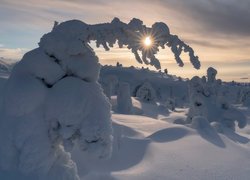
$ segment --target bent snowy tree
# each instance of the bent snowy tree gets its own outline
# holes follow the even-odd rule
[[[155,56],[159,50],[159,47],[164,48],[169,47],[173,53],[175,57],[177,64],[182,67],[184,64],[180,57],[181,53],[185,52],[189,54],[190,60],[195,69],[200,69],[200,63],[198,57],[194,55],[193,49],[178,38],[178,36],[171,34],[168,27],[165,23],[161,22],[156,22],[150,27],[145,26],[141,20],[135,18],[131,20],[128,24],[121,22],[118,18],[114,18],[112,22],[108,23],[92,25],[86,24],[80,21],[76,20],[69,21],[59,24],[55,23],[53,31],[51,33],[58,35],[53,37],[57,39],[56,45],[58,45],[62,42],[68,41],[69,34],[71,34],[70,38],[71,42],[75,38],[74,44],[68,44],[65,48],[73,55],[81,52],[84,47],[83,44],[85,45],[92,40],[96,41],[97,47],[103,46],[106,51],[113,47],[116,41],[120,49],[125,46],[135,55],[135,59],[140,63],[151,65],[160,70],[161,66],[159,60]],[[142,42],[142,40],[147,37],[152,37],[152,46],[146,49]],[[49,40],[47,36],[44,36],[39,44],[41,46],[46,47]],[[66,37],[63,35],[67,33]]]
[[[110,23],[93,25],[89,25],[77,20],[68,21],[60,24],[56,23],[52,31],[44,35],[39,42],[39,47],[25,54],[20,62],[15,66],[9,79],[6,85],[2,109],[2,117],[0,119],[0,140],[1,144],[0,149],[0,165],[1,169],[13,169],[18,168],[19,171],[30,174],[38,174],[38,179],[69,180],[80,180],[77,171],[77,166],[72,160],[70,154],[70,149],[76,144],[82,150],[93,154],[100,158],[107,157],[111,154],[112,135],[110,107],[109,101],[105,96],[101,87],[97,81],[99,76],[100,66],[98,59],[93,50],[89,45],[90,40],[95,40],[98,46],[102,45],[107,50],[117,42],[119,47],[126,46],[134,53],[138,62],[152,65],[160,69],[160,64],[155,56],[160,45],[163,49],[166,46],[170,47],[175,56],[177,63],[181,66],[183,66],[180,56],[181,52],[185,51],[189,53],[190,59],[195,68],[199,68],[200,64],[197,56],[195,56],[193,50],[176,36],[170,34],[169,30],[166,24],[162,23],[155,23],[151,28],[147,27],[138,19],[133,19],[127,25],[116,18]],[[154,38],[152,48],[143,48],[141,44],[141,39],[150,34]],[[141,56],[138,54],[141,50]]]

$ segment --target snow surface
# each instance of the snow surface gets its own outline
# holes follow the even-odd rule
[[[205,121],[202,118],[196,117],[191,126],[187,126],[175,124],[173,122],[186,119],[188,108],[178,107],[173,111],[166,109],[166,106],[158,101],[155,103],[150,103],[142,101],[138,98],[132,97],[132,106],[134,114],[126,115],[113,111],[112,115],[113,127],[113,151],[110,159],[98,159],[90,155],[86,152],[82,152],[78,146],[74,146],[71,152],[71,158],[76,163],[80,179],[85,180],[159,180],[167,179],[170,180],[184,179],[201,180],[225,180],[232,179],[249,180],[250,174],[250,111],[249,107],[238,105],[234,105],[238,110],[246,115],[248,122],[247,126],[243,129],[236,128],[236,132],[229,129],[223,129],[223,134],[219,133],[212,127]],[[7,171],[0,169],[0,180],[35,180],[37,175],[31,174],[27,176],[15,170]],[[170,86],[177,84],[183,84],[173,87],[178,91],[182,88],[186,81],[178,81],[173,77],[163,78],[159,72],[157,82],[166,83]],[[111,68],[109,74],[116,73],[120,79],[131,79],[126,70]],[[0,94],[2,94],[6,81],[6,77],[0,79]],[[140,77],[140,70],[129,70],[133,77]],[[117,99],[114,94],[110,100],[114,107],[117,103]],[[58,106],[65,101],[70,101],[70,96],[60,100],[57,105]],[[141,84],[145,81],[136,79],[137,83]],[[158,74],[151,72],[144,72],[145,77],[149,73]],[[58,176],[63,170],[57,170]],[[73,83],[71,80],[67,83]]]

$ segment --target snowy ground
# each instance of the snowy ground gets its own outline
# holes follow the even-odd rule
[[[143,103],[133,98],[133,103],[135,115],[125,115],[114,113],[112,115],[114,135],[114,140],[112,157],[107,160],[97,160],[84,154],[75,148],[72,153],[72,157],[77,163],[78,169],[81,179],[94,180],[181,180],[185,179],[196,180],[210,180],[214,179],[223,180],[233,180],[237,179],[244,180],[249,180],[250,174],[250,125],[241,130],[237,129],[236,133],[229,130],[224,133],[219,135],[210,129],[204,129],[203,131],[195,130],[186,126],[173,124],[174,120],[179,119],[184,119],[186,116],[187,109],[179,108],[172,112],[164,109],[156,104],[151,104]],[[0,170],[0,180],[17,179],[35,179],[31,177],[25,177],[17,173],[11,172],[4,172]],[[250,121],[250,109],[248,108],[239,106],[238,108],[246,114]],[[2,96],[2,89],[6,80],[4,75],[0,80],[0,93]],[[117,99],[113,96],[113,105]]]
[[[90,159],[82,163],[81,155],[75,150],[72,157],[78,162],[79,171],[84,173],[89,172],[83,179],[100,180],[100,179],[115,180],[138,180],[189,179],[195,180],[214,179],[226,180],[231,179],[235,179],[248,180],[250,175],[250,144],[249,140],[250,136],[250,125],[236,134],[228,130],[224,135],[218,135],[206,129],[202,132],[198,132],[195,130],[185,126],[169,123],[177,119],[185,117],[186,109],[178,109],[164,117],[161,112],[160,118],[154,118],[141,115],[129,115],[113,114],[114,132],[115,136],[114,147],[114,151],[111,159],[96,162]],[[151,111],[147,108],[142,111]],[[245,109],[246,113],[250,111]],[[82,157],[84,159],[87,157]]]

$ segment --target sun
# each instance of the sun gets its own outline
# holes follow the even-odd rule
[[[150,47],[152,44],[152,40],[150,36],[149,36],[145,37],[145,39],[143,41],[145,47]]]

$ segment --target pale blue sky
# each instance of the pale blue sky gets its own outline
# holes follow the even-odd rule
[[[134,17],[139,18],[144,21],[145,24],[150,25],[157,21],[162,21],[168,24],[172,33],[177,35],[191,46],[192,46],[200,58],[202,68],[198,71],[192,68],[188,61],[183,68],[179,68],[175,63],[172,56],[166,51],[162,51],[159,55],[163,68],[168,68],[170,73],[174,73],[186,77],[190,77],[194,75],[203,75],[209,66],[214,66],[219,72],[218,76],[224,80],[250,81],[250,59],[249,55],[250,49],[250,0],[153,0],[115,0],[56,0],[0,0],[0,57],[15,59],[20,59],[25,52],[36,47],[39,40],[43,34],[51,30],[54,20],[61,22],[72,19],[79,19],[87,23],[93,24],[103,22],[110,22],[114,17],[118,17],[123,21],[127,22]],[[97,53],[102,64],[115,64],[117,60],[126,65],[135,65],[141,67],[135,61],[127,49],[118,50],[117,48],[108,52],[98,49]]]

